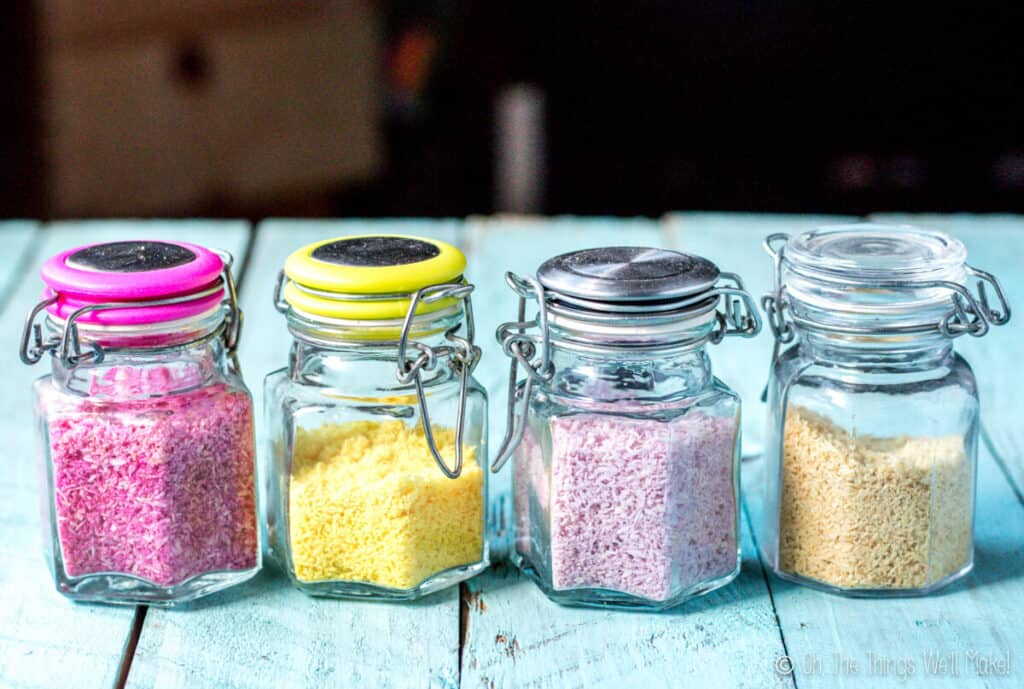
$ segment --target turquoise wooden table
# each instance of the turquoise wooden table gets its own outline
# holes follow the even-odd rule
[[[272,280],[290,250],[318,238],[361,232],[409,232],[435,236],[457,243],[468,255],[485,355],[477,375],[491,393],[493,442],[502,432],[507,363],[489,338],[497,324],[514,316],[514,298],[502,283],[502,271],[532,272],[544,258],[571,249],[612,243],[663,246],[702,254],[744,277],[754,294],[767,292],[771,267],[759,244],[768,232],[801,230],[824,220],[805,216],[678,214],[660,220],[474,219],[467,221],[267,221],[255,228],[241,222],[172,222],[6,223],[0,230],[3,285],[0,349],[8,354],[0,410],[0,689],[56,688],[269,689],[340,687],[645,687],[822,687],[1024,687],[1024,425],[1020,421],[1024,369],[1018,360],[1024,317],[980,340],[960,339],[959,349],[973,362],[981,385],[985,424],[978,478],[977,563],[972,575],[936,597],[899,600],[844,599],[787,584],[767,575],[756,554],[753,527],[759,519],[757,456],[744,461],[743,571],[733,585],[665,614],[620,613],[560,608],[503,564],[463,586],[410,605],[314,600],[292,590],[272,565],[251,583],[180,610],[74,605],[54,592],[41,556],[29,383],[43,371],[17,364],[17,341],[24,316],[41,291],[37,273],[43,258],[75,244],[132,237],[173,238],[219,246],[236,254],[246,327],[240,352],[244,372],[260,404],[262,376],[285,362],[290,337],[271,303]],[[968,244],[972,262],[1000,276],[1017,311],[1024,309],[1024,217],[899,217],[952,231]],[[757,400],[770,363],[770,334],[752,340],[730,341],[712,350],[717,374],[744,395],[744,454],[757,455],[763,409]],[[490,516],[498,558],[509,521],[508,471],[494,478]]]

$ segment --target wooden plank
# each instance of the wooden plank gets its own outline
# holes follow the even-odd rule
[[[548,600],[534,584],[504,565],[468,583],[468,631],[463,652],[462,686],[467,688],[524,687],[617,687],[630,686],[673,689],[682,686],[734,688],[792,687],[791,679],[774,673],[774,662],[785,653],[761,569],[745,521],[742,528],[743,568],[737,580],[727,587],[665,613],[646,614],[560,607]]]
[[[4,235],[6,251],[0,253],[0,266],[15,284],[13,295],[0,316],[0,348],[7,353],[6,392],[0,399],[0,427],[5,441],[0,449],[0,460],[5,468],[0,477],[0,563],[0,686],[16,689],[54,689],[72,684],[80,689],[113,687],[132,626],[134,608],[74,604],[60,596],[55,590],[40,553],[40,532],[34,426],[31,422],[31,382],[48,370],[48,361],[32,369],[14,361],[25,313],[38,301],[42,286],[38,276],[39,266],[52,254],[78,244],[140,237],[181,239],[202,242],[212,240],[226,248],[240,253],[249,237],[245,223],[98,222],[56,224],[33,236],[28,227]],[[26,264],[18,271],[18,257],[29,240],[35,245]]]
[[[1020,343],[1024,337],[1024,271],[1020,270],[1024,253],[1024,216],[990,215],[908,215],[880,214],[872,217],[880,221],[911,223],[948,231],[966,243],[969,263],[997,276],[1004,288],[1013,313],[1010,323],[1000,328],[994,328],[983,338],[962,337],[956,343],[957,350],[971,363],[977,377],[982,404],[983,430],[993,445],[995,455],[1010,476],[1018,494],[1024,502],[1024,426],[1020,422],[1020,391],[1024,381],[1024,373],[1019,360]]]
[[[769,234],[779,232],[795,234],[822,224],[852,222],[857,219],[848,216],[773,215],[698,213],[672,214],[666,218],[669,247],[703,256],[715,262],[721,270],[738,274],[760,306],[760,298],[772,289],[772,260],[760,247],[763,238]],[[746,458],[761,453],[762,426],[766,408],[759,398],[767,380],[773,344],[771,332],[766,323],[761,333],[753,339],[731,338],[718,345],[709,348],[715,374],[740,393],[743,404],[743,453]]]
[[[961,676],[940,685],[957,687],[1006,686],[1007,677],[979,677],[972,667],[965,667],[971,653],[991,659],[1020,658],[1024,650],[1024,636],[1010,632],[1024,611],[1024,512],[990,454],[982,453],[978,477],[977,562],[975,570],[966,580],[941,594],[925,598],[877,600],[848,599],[781,582],[773,577],[769,582],[788,653],[795,666],[795,682],[801,688],[928,686],[942,678],[926,674],[925,654],[956,654],[961,663]],[[756,286],[765,278],[757,274],[756,261],[768,263],[757,246],[762,236],[793,223],[788,219],[739,216],[706,216],[702,225],[682,219],[683,244],[710,255],[714,249],[723,265],[749,266],[750,282]],[[743,464],[744,501],[755,529],[761,519],[762,462],[754,459]],[[754,378],[759,389],[767,370],[767,361],[738,356],[731,359],[736,380]],[[857,669],[833,667],[836,657],[857,663]],[[916,673],[908,678],[898,676],[913,662]],[[1012,667],[1011,679],[1020,676],[1018,668]],[[872,673],[871,654],[877,663]],[[748,398],[755,390],[743,389]]]
[[[506,568],[475,579],[467,585],[467,632],[462,655],[462,687],[609,687],[630,686],[675,687],[686,685],[720,687],[790,686],[789,679],[776,676],[771,668],[774,658],[782,653],[782,645],[760,567],[744,529],[744,568],[734,585],[668,614],[642,614],[563,608],[549,601],[532,583]],[[543,260],[559,253],[588,246],[633,244],[663,246],[667,239],[661,225],[647,221],[560,218],[549,220],[486,220],[470,222],[470,273],[478,284],[477,308],[482,332],[491,334],[500,322],[514,318],[516,300],[500,278],[506,269],[532,274]],[[492,456],[504,431],[508,363],[491,344],[477,374],[490,393]],[[509,501],[507,468],[494,492],[507,512]]]
[[[340,687],[455,687],[458,683],[459,629],[458,589],[451,589],[414,604],[393,604],[314,599],[295,590],[272,564],[252,582],[197,603],[188,610],[149,610],[126,686],[133,688],[188,689],[211,686],[220,689],[300,687],[321,688]],[[241,291],[242,305],[246,313],[246,328],[240,348],[241,363],[258,408],[262,408],[262,379],[266,373],[285,365],[291,339],[283,319],[271,303],[274,280],[288,253],[307,243],[332,236],[370,232],[413,233],[459,242],[459,225],[453,222],[269,221],[261,224]],[[261,413],[257,427],[260,453],[266,445]]]
[[[23,280],[34,276],[25,274],[31,268],[28,263],[39,240],[37,223],[30,221],[1,221],[0,226],[0,236],[3,240],[4,251],[0,252],[0,291],[3,296],[0,300],[0,308],[10,310],[11,294]]]
[[[937,595],[920,598],[890,599],[856,599],[834,596],[772,578],[770,585],[797,684],[801,689],[823,689],[950,686],[959,689],[1017,686],[1023,674],[1018,662],[1024,655],[1024,636],[1017,632],[1024,608],[1024,510],[989,452],[982,448],[979,462],[975,569],[963,581]],[[762,461],[744,464],[744,496],[753,525],[761,519]],[[960,674],[956,678],[925,665],[928,656],[958,658]],[[972,664],[972,658],[1010,663],[1008,675],[994,668],[988,677]]]

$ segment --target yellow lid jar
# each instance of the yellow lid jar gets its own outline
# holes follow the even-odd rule
[[[433,239],[395,235],[367,235],[330,239],[305,246],[288,256],[273,299],[294,338],[287,366],[267,375],[264,396],[269,433],[268,514],[271,551],[296,587],[309,594],[335,597],[411,600],[458,583],[488,567],[485,532],[486,484],[486,393],[471,375],[481,353],[474,343],[471,286],[464,278],[465,257],[455,246]]]

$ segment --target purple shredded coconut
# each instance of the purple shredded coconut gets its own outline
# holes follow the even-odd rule
[[[736,514],[733,468],[737,420],[692,412],[670,422],[595,414],[558,417],[551,420],[550,554],[552,586],[557,590],[587,587],[612,589],[657,601],[667,600],[693,585],[732,573],[737,563]],[[517,482],[517,497],[529,483],[536,496],[537,473],[544,470],[537,451],[522,453],[524,474]],[[521,551],[529,541],[536,547],[538,533],[530,534],[530,517],[518,523],[517,544]]]
[[[96,573],[131,574],[167,588],[206,572],[247,570],[256,566],[258,550],[254,476],[253,419],[250,397],[220,383],[184,393],[153,398],[103,403],[86,398],[69,408],[66,396],[49,415],[49,430],[60,543],[65,571],[72,577]]]
[[[541,523],[531,524],[531,500],[541,507],[545,512],[549,496],[549,481],[545,467],[542,449],[532,429],[528,426],[515,452],[515,463],[513,473],[513,495],[516,542],[516,548],[521,553],[531,553],[531,547],[536,547],[546,540],[546,535],[537,531],[545,526]],[[538,558],[542,561],[546,560],[546,553]]]

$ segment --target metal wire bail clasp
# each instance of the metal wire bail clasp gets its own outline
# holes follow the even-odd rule
[[[535,380],[550,381],[554,374],[554,368],[551,362],[549,328],[545,292],[543,287],[535,278],[518,276],[508,271],[505,277],[507,285],[519,296],[517,321],[504,323],[496,329],[496,337],[504,353],[511,358],[508,392],[506,434],[491,467],[492,472],[498,472],[508,460],[522,439],[525,429],[526,417]],[[539,306],[538,314],[533,320],[526,320],[526,304],[528,299],[534,299]],[[517,380],[517,369],[521,363],[527,376],[521,382]],[[520,387],[520,407],[518,412],[515,407],[516,394]],[[539,334],[529,334],[527,328],[539,327]]]
[[[412,295],[403,323],[398,346],[396,377],[401,384],[414,383],[416,391],[426,443],[438,466],[447,478],[456,479],[461,475],[464,460],[463,439],[468,393],[468,381],[481,355],[481,349],[474,344],[475,330],[471,297],[474,286],[464,282],[432,285],[421,289]],[[460,386],[455,435],[455,449],[454,466],[450,468],[440,454],[435,441],[427,405],[421,372],[434,370],[439,359],[450,357],[460,381]],[[460,326],[456,325],[445,333],[445,337],[452,344],[434,348],[420,342],[410,342],[410,333],[418,306],[450,298],[463,300],[465,313],[466,337],[455,335]],[[413,359],[407,358],[406,353],[410,346],[420,353]]]
[[[965,332],[973,336],[982,336],[987,333],[989,325],[1002,326],[1010,320],[1011,310],[1001,285],[995,276],[985,271],[966,265],[965,268],[969,276],[976,279],[977,296],[972,295],[968,288],[954,289],[953,300],[954,308],[940,324],[940,331],[949,336],[954,337]],[[992,288],[999,305],[994,309],[990,303],[986,285]]]
[[[236,354],[242,328],[243,314],[239,305],[236,285],[232,273],[233,256],[228,251],[214,250],[223,260],[223,269],[218,282],[200,291],[172,297],[130,301],[95,303],[80,307],[67,316],[59,334],[44,340],[41,324],[36,322],[40,315],[59,300],[58,293],[42,300],[33,307],[26,318],[21,339],[19,353],[22,362],[29,365],[37,364],[47,352],[53,353],[65,368],[71,368],[86,361],[103,362],[104,350],[98,343],[92,343],[89,351],[83,353],[77,320],[90,313],[106,310],[166,306],[184,303],[210,296],[223,289],[227,298],[228,311],[225,317],[223,336],[225,350],[236,372],[239,370]]]
[[[762,324],[754,300],[746,290],[743,281],[736,273],[721,272],[720,277],[724,282],[712,289],[712,294],[719,296],[725,308],[716,314],[718,325],[711,335],[710,340],[712,344],[717,344],[727,336],[754,337],[760,332]]]
[[[785,242],[789,241],[789,235],[784,233],[774,233],[765,238],[762,245],[764,249],[771,257],[773,261],[773,292],[762,296],[761,303],[767,317],[768,323],[776,342],[776,354],[779,345],[791,342],[795,337],[795,331],[791,322],[786,319],[786,310],[788,306],[785,298],[781,275],[781,267]]]
[[[791,343],[795,338],[796,332],[791,321],[786,319],[786,313],[788,305],[784,292],[781,273],[784,248],[790,237],[787,233],[773,233],[764,239],[762,245],[764,249],[771,257],[773,261],[773,292],[762,296],[761,303],[774,339],[771,363],[771,368],[775,366],[783,345]],[[761,402],[767,401],[768,384],[766,384],[761,396]]]
[[[26,318],[24,325],[20,343],[19,354],[21,360],[24,364],[33,365],[39,362],[47,351],[53,351],[57,345],[57,340],[44,341],[42,333],[42,325],[36,322],[39,315],[47,308],[57,302],[59,298],[55,295],[37,303],[30,311]]]
[[[226,319],[225,344],[227,352],[231,357],[235,358],[241,336],[244,319],[244,315],[239,303],[236,284],[233,275],[233,256],[229,251],[218,249],[212,249],[216,254],[222,258],[223,264],[222,278],[228,302],[228,314]]]

